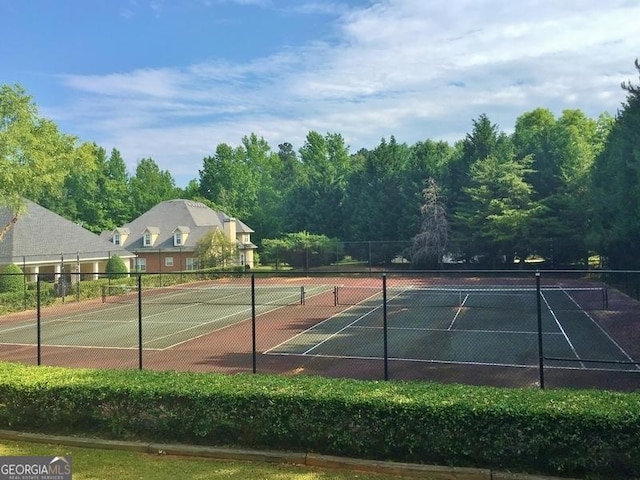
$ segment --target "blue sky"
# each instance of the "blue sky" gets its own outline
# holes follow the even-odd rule
[[[161,168],[170,171],[180,186],[197,177],[204,157],[213,154],[218,143],[240,145],[242,137],[253,132],[266,139],[274,151],[285,141],[300,149],[309,131],[341,133],[353,153],[362,148],[375,148],[383,137],[410,144],[429,138],[454,142],[471,130],[472,120],[484,113],[504,131],[511,132],[518,116],[537,107],[550,108],[557,116],[565,109],[580,109],[593,118],[606,111],[615,115],[625,98],[620,82],[639,80],[633,62],[640,54],[638,31],[640,4],[637,0],[446,0],[57,0],[0,0],[4,39],[0,44],[0,83],[21,84],[33,96],[41,115],[54,120],[64,132],[121,152],[132,173],[139,159],[151,156]]]

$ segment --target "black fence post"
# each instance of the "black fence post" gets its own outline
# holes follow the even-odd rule
[[[252,322],[252,370],[254,374],[257,372],[257,359],[256,336],[256,308],[255,285],[255,274],[252,273],[251,278],[251,306],[252,314],[251,312]]]
[[[39,273],[36,277],[36,293],[37,315],[37,365],[40,366],[41,364],[41,287],[40,276]]]
[[[538,337],[539,366],[539,378],[540,388],[544,390],[544,361],[543,348],[542,325],[541,293],[540,278],[540,273],[538,270],[535,275],[536,279],[536,287],[537,309]]]
[[[138,273],[137,278],[138,305],[138,337],[139,341],[138,354],[138,366],[139,370],[143,370],[143,334],[142,327],[143,329],[142,320],[142,284],[141,275],[142,274]]]
[[[23,256],[23,264],[22,268],[23,274],[23,302],[24,310],[27,310],[28,298],[28,279],[26,271],[26,258],[27,257]]]
[[[387,317],[387,277],[385,272],[382,275],[383,299],[383,338],[384,360],[384,380],[387,381],[389,377],[388,372],[388,340]]]

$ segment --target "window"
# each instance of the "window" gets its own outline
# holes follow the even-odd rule
[[[174,246],[180,246],[184,243],[183,242],[182,232],[177,231],[179,232],[175,232],[174,237]]]
[[[145,272],[147,268],[146,259],[147,258],[141,258],[139,257],[134,260],[134,269],[139,272]]]
[[[151,246],[151,242],[152,238],[151,233],[147,231],[147,232],[144,233],[143,238],[143,245],[146,246]]]
[[[170,256],[166,257],[165,258],[165,262],[164,262],[166,267],[173,267],[174,263],[174,261],[173,257],[168,257]]]
[[[116,245],[120,245],[121,243],[121,238],[119,233],[116,233],[113,237],[113,243]]]
[[[194,270],[196,269],[196,265],[195,258],[189,257],[190,258],[186,258],[186,270]]]

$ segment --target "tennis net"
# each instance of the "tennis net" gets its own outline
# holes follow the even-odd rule
[[[251,285],[226,286],[212,285],[191,286],[177,285],[162,287],[144,287],[139,291],[137,286],[125,285],[103,285],[102,298],[103,303],[124,303],[135,304],[139,302],[158,304],[198,304],[221,305],[272,305],[282,306],[305,304],[305,286],[274,285],[264,286],[256,286],[252,293]]]
[[[537,288],[510,287],[506,286],[478,287],[429,287],[393,286],[386,289],[387,303],[397,306],[416,307],[459,307],[498,309],[536,308],[537,298]],[[554,310],[601,310],[607,308],[608,300],[606,287],[575,287],[549,286],[541,289],[541,300]],[[373,305],[382,304],[384,293],[380,287],[338,286],[334,289],[335,305]]]

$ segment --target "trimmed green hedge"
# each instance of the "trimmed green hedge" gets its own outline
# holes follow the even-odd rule
[[[304,451],[364,458],[432,464],[480,467],[557,475],[596,475],[605,478],[630,478],[640,476],[640,398],[639,394],[591,391],[508,389],[408,382],[372,382],[306,377],[207,374],[119,370],[115,371],[79,370],[0,363],[0,428],[63,434],[90,435],[117,438]]]
[[[33,309],[37,308],[37,294],[36,290],[29,289],[26,291],[0,293],[0,314],[3,314]],[[54,285],[43,283],[41,287],[41,306],[45,306],[53,304],[55,301],[55,296]]]

